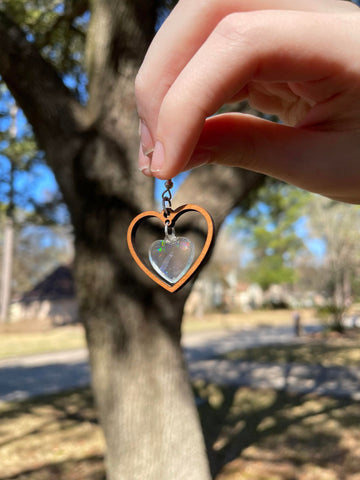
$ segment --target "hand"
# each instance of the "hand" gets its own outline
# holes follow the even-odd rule
[[[139,156],[140,169],[146,174],[166,180],[185,170],[208,162],[251,169],[341,201],[360,203],[360,9],[353,3],[337,0],[180,0],[152,42],[136,80],[136,92],[139,115],[141,119],[142,146]],[[273,123],[253,116],[234,113],[212,116],[223,104],[246,98],[257,110],[278,115],[284,124]]]

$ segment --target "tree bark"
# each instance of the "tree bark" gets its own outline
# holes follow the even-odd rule
[[[109,256],[99,251],[96,256],[86,243],[77,245],[77,274],[81,312],[86,321],[86,328],[92,368],[93,384],[107,445],[107,472],[110,480],[127,479],[209,479],[207,461],[196,411],[180,347],[180,329],[184,298],[174,298],[160,291],[158,287],[139,281],[135,264]],[[124,251],[124,257],[129,255]]]

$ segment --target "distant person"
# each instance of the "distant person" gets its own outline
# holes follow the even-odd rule
[[[299,312],[298,311],[294,311],[292,316],[293,318],[294,329],[294,333],[296,337],[300,337],[302,332],[301,325],[301,316]]]

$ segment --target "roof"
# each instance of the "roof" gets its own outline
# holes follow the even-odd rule
[[[69,298],[74,298],[75,294],[75,287],[72,267],[63,265],[58,267],[47,276],[28,292],[24,293],[20,299],[20,302],[29,302],[37,300],[51,300]]]

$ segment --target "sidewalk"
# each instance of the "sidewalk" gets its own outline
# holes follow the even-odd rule
[[[79,387],[84,387],[89,385],[90,379],[90,372],[88,362],[88,350],[82,349],[38,355],[34,355],[0,360],[0,401],[24,400],[33,396],[56,393],[61,391]]]

